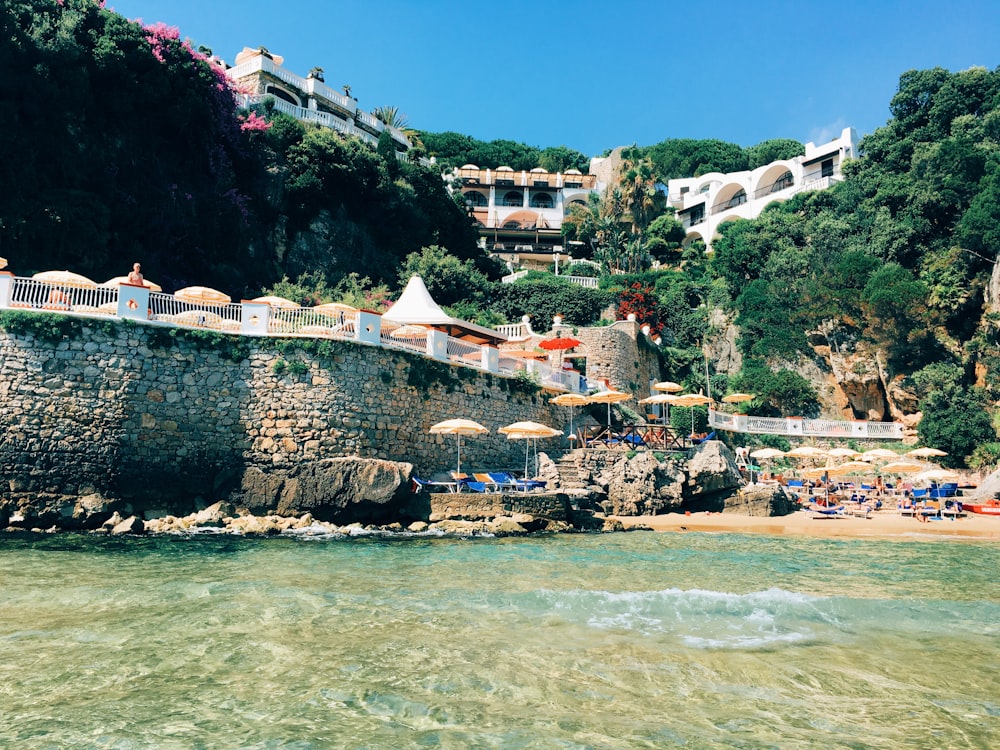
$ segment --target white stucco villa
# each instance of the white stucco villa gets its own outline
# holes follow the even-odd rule
[[[841,168],[845,160],[856,157],[857,135],[853,128],[845,128],[837,138],[818,146],[812,142],[805,144],[805,155],[788,160],[776,161],[753,170],[724,174],[715,172],[695,177],[669,180],[668,198],[686,232],[685,246],[698,239],[704,241],[708,250],[718,235],[718,227],[726,221],[755,218],[772,202],[786,200],[803,191],[822,190],[843,179]]]
[[[372,114],[358,107],[357,100],[349,95],[349,90],[342,93],[324,84],[322,71],[316,67],[305,78],[283,67],[284,58],[261,48],[244,48],[236,57],[234,66],[227,68],[226,73],[240,91],[240,105],[246,107],[260,103],[267,99],[272,100],[275,109],[305,122],[312,122],[361,139],[373,146],[377,145],[379,136],[383,130],[388,129],[399,152],[406,152],[412,145],[402,130],[384,124]]]

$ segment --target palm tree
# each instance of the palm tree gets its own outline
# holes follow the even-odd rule
[[[423,143],[419,136],[419,131],[412,129],[406,115],[400,111],[398,107],[389,105],[390,106],[380,106],[373,109],[372,114],[387,126],[395,128],[401,131],[406,138],[410,141],[412,147],[419,148],[423,148]]]
[[[632,233],[641,236],[652,221],[665,210],[666,197],[657,187],[657,180],[654,166],[650,158],[642,156],[635,147],[623,150],[621,176],[618,187],[622,212],[630,218]]]

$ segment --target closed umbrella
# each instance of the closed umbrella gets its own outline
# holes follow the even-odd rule
[[[521,439],[525,440],[525,479],[528,475],[529,441],[544,438],[549,438],[563,434],[558,430],[536,422],[528,421],[522,421],[500,428],[498,432],[507,436],[509,440],[516,440]]]
[[[228,304],[231,302],[231,298],[222,292],[209,288],[201,286],[193,286],[177,290],[174,294],[175,298],[185,302],[197,303]]]
[[[565,393],[550,399],[550,403],[561,406],[566,406],[570,407],[570,435],[574,435],[573,428],[573,407],[590,403],[591,401],[589,397],[582,394],[570,393]]]
[[[482,425],[472,420],[464,419],[451,419],[433,425],[429,430],[429,434],[457,435],[457,466],[456,473],[461,474],[461,437],[464,435],[468,436],[487,433],[489,430]]]
[[[2,269],[6,268],[8,264],[7,259],[0,257],[0,269]]]

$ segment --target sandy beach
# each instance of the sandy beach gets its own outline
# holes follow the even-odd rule
[[[688,515],[677,513],[639,517],[612,516],[626,527],[643,527],[662,532],[755,533],[778,535],[803,535],[824,537],[932,539],[951,540],[1000,540],[1000,518],[973,514],[957,519],[933,520],[923,523],[913,518],[889,510],[873,513],[870,518],[846,516],[826,516],[800,511],[785,516],[771,517],[701,512]]]

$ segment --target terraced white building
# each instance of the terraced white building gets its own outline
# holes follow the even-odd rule
[[[685,246],[698,239],[704,241],[708,250],[718,235],[718,227],[726,221],[756,218],[766,206],[776,201],[784,201],[803,191],[827,189],[834,183],[843,179],[841,168],[845,161],[856,156],[857,135],[853,128],[845,128],[839,137],[821,145],[806,143],[804,155],[793,159],[776,161],[753,170],[725,174],[714,172],[697,177],[673,179],[668,182],[668,199],[686,231]]]

